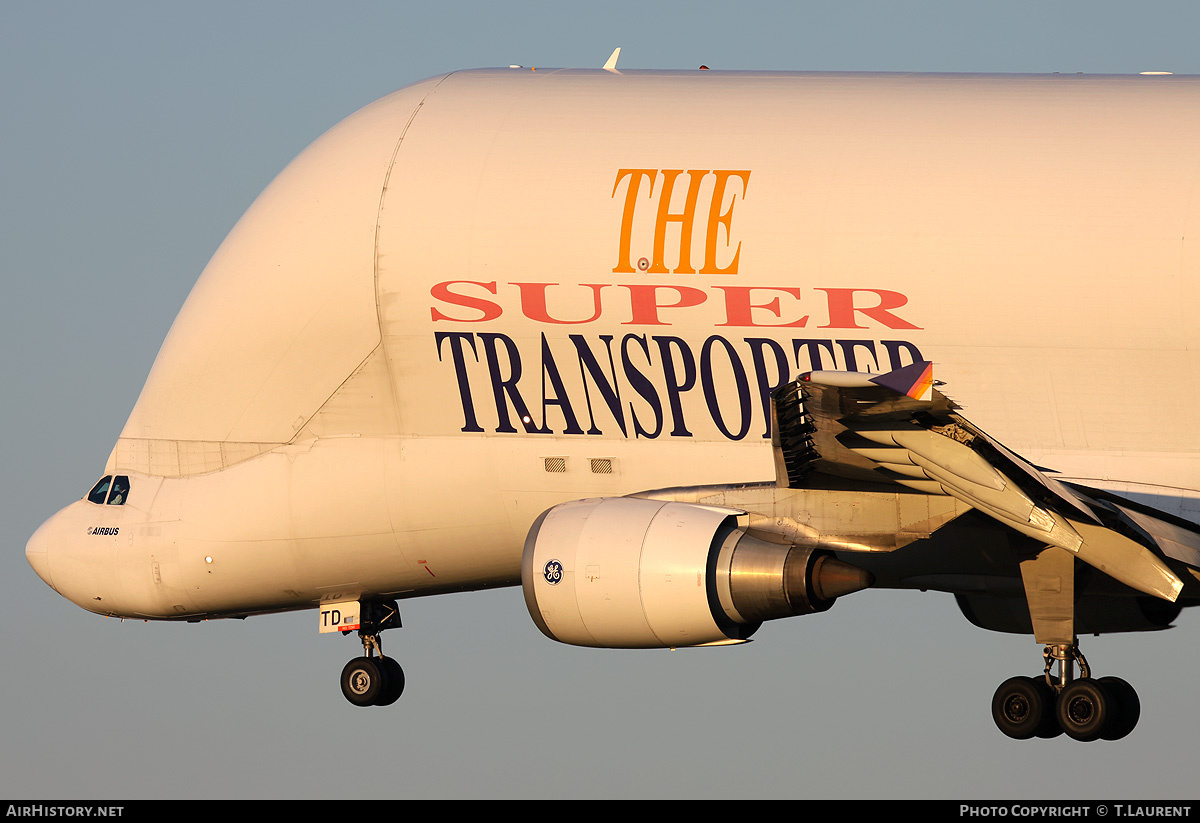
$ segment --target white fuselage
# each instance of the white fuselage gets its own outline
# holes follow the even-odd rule
[[[965,76],[510,70],[456,72],[403,89],[352,115],[305,150],[257,200],[215,255],[176,320],[104,473],[131,478],[127,504],[73,503],[45,523],[26,551],[37,572],[66,597],[97,613],[177,619],[264,612],[369,596],[411,596],[518,583],[524,534],[542,510],[567,500],[673,486],[767,480],[773,476],[766,392],[808,369],[886,371],[925,358],[973,422],[1028,459],[1075,479],[1148,498],[1169,512],[1200,521],[1200,202],[1200,77]]]

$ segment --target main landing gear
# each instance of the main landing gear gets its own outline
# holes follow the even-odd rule
[[[993,719],[1001,732],[1014,739],[1051,738],[1063,733],[1078,741],[1119,740],[1131,732],[1140,718],[1140,702],[1136,692],[1126,681],[1117,677],[1091,678],[1088,665],[1076,643],[1047,645],[1044,650],[1045,670],[1042,678],[1014,677],[1002,683],[995,693],[992,703]],[[1081,677],[1074,678],[1074,666],[1077,662]],[[1055,663],[1059,666],[1057,676],[1051,674]]]
[[[365,654],[352,660],[342,669],[341,680],[342,693],[351,704],[358,706],[384,706],[393,704],[402,694],[406,682],[401,666],[394,659],[383,655],[380,634],[385,628],[400,627],[399,613],[394,601],[387,603],[363,602],[362,617],[358,632]]]

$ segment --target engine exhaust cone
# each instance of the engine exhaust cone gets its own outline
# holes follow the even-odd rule
[[[831,557],[818,558],[812,573],[812,580],[816,595],[823,600],[832,600],[840,596],[856,592],[872,586],[876,580],[870,572]]]

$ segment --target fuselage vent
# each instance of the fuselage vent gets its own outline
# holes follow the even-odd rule
[[[590,469],[593,474],[613,474],[613,460],[610,458],[590,458]]]

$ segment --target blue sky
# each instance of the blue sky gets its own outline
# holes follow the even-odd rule
[[[990,694],[1003,678],[1038,670],[1041,650],[1031,639],[985,633],[966,624],[949,595],[883,592],[845,600],[828,613],[768,625],[744,648],[669,652],[594,651],[555,645],[537,632],[516,589],[405,602],[405,628],[384,637],[409,674],[406,695],[389,710],[354,711],[339,695],[336,675],[358,648],[357,641],[320,635],[309,612],[185,626],[104,619],[82,611],[51,592],[24,563],[24,543],[41,521],[94,483],[176,312],[208,258],[251,201],[298,151],[341,118],[398,87],[456,68],[494,65],[599,66],[618,45],[624,68],[670,68],[1127,73],[1155,69],[1200,73],[1200,8],[1191,3],[967,2],[717,3],[155,3],[7,2],[0,9],[0,264],[8,296],[0,305],[5,480],[0,578],[8,582],[0,672],[0,796],[45,798],[232,797],[784,797],[1166,798],[1196,795],[1186,741],[1197,729],[1190,687],[1200,673],[1198,620],[1186,613],[1169,633],[1087,639],[1084,647],[1094,668],[1130,679],[1142,694],[1143,720],[1134,735],[1121,743],[1081,746],[1064,739],[1021,744],[1000,736],[989,719]]]

